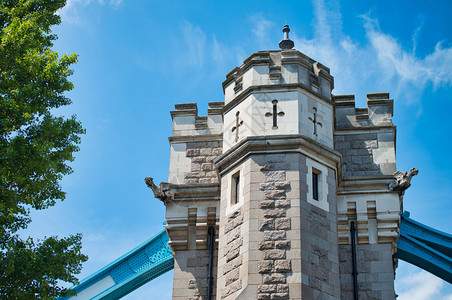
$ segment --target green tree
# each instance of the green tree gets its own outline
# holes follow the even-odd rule
[[[81,234],[65,238],[51,237],[36,241],[31,238],[23,239],[17,232],[26,228],[31,221],[30,209],[45,209],[66,197],[59,183],[63,176],[73,171],[66,163],[74,160],[73,153],[79,150],[80,136],[85,131],[75,116],[68,118],[55,116],[56,109],[71,103],[64,93],[73,89],[73,84],[67,79],[72,73],[70,66],[77,62],[77,55],[60,55],[51,49],[56,36],[51,34],[51,27],[60,23],[62,19],[55,12],[65,5],[65,0],[0,0],[0,204],[0,299],[47,299],[66,295],[72,292],[59,286],[60,281],[78,283],[74,275],[80,272],[82,263],[88,259],[81,252]]]

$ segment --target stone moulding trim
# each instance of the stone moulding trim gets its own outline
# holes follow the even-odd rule
[[[264,136],[248,137],[235,145],[213,161],[220,175],[225,173],[252,154],[288,153],[301,153],[309,157],[314,160],[333,168],[339,170],[339,174],[341,174],[340,170],[342,166],[341,161],[342,157],[340,153],[322,145],[302,135],[279,135],[275,136]]]
[[[396,193],[388,189],[388,185],[395,181],[394,176],[383,175],[378,177],[365,177],[343,178],[338,186],[337,195],[357,194],[378,193]]]
[[[382,130],[383,129],[390,129],[394,130],[395,133],[396,129],[396,126],[394,125],[379,125],[375,126],[363,126],[359,127],[335,128],[335,132],[334,135],[340,135],[347,134],[347,132],[353,132],[349,134],[351,134],[377,132]]]
[[[220,201],[220,185],[217,183],[213,183],[209,184],[169,184],[168,187],[170,191],[174,193],[174,198],[168,202],[179,201],[194,201],[192,200],[201,201],[210,201],[215,200]]]
[[[223,141],[223,137],[222,133],[217,135],[209,135],[181,136],[172,136],[168,137],[169,142],[171,143],[176,142],[174,143],[180,142],[178,143],[185,142],[189,142],[208,141]]]
[[[325,97],[315,92],[308,86],[304,84],[300,83],[289,83],[291,84],[269,85],[263,85],[251,86],[238,95],[236,97],[223,107],[223,114],[224,114],[230,111],[243,101],[249,97],[252,93],[260,91],[264,92],[268,90],[283,90],[286,92],[294,91],[300,89],[306,91],[317,98],[325,102],[330,105],[334,106],[334,102],[332,100]]]

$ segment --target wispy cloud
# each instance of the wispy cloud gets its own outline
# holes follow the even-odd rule
[[[314,26],[316,30],[315,38],[310,39],[294,36],[295,47],[309,56],[328,66],[335,77],[335,94],[358,92],[357,98],[363,97],[368,92],[390,91],[397,96],[402,95],[407,103],[419,103],[422,92],[430,83],[434,88],[441,86],[452,86],[452,47],[444,47],[440,41],[432,52],[424,57],[416,56],[416,44],[422,29],[422,22],[413,33],[413,45],[403,45],[394,37],[381,31],[377,19],[371,18],[369,14],[360,16],[363,21],[363,25],[366,32],[366,40],[361,44],[342,32],[342,18],[338,1],[319,1],[313,1],[315,12]],[[370,89],[364,92],[363,87]]]
[[[402,289],[399,294],[398,300],[418,300],[431,299],[448,300],[452,299],[452,294],[446,295],[442,294],[442,289],[444,285],[444,281],[433,275],[425,271],[420,271],[399,279],[399,285]]]
[[[182,31],[184,42],[186,63],[188,61],[188,65],[202,67],[204,62],[205,49],[206,45],[206,36],[200,27],[186,21],[184,21],[182,25]]]
[[[270,38],[270,31],[275,28],[275,24],[271,21],[267,19],[261,14],[256,14],[249,18],[252,28],[252,32],[255,37],[259,47],[261,50],[273,45],[275,43]]]

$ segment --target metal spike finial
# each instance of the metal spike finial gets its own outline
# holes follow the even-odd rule
[[[282,30],[284,34],[284,39],[280,41],[279,45],[280,49],[285,50],[291,49],[294,47],[294,43],[293,41],[289,39],[289,35],[290,29],[288,25],[284,25],[283,30]]]

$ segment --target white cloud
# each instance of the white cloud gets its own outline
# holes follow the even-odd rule
[[[252,25],[252,32],[256,38],[258,43],[259,43],[259,48],[262,49],[267,48],[273,44],[273,41],[271,41],[269,33],[271,29],[275,28],[275,24],[262,16],[261,14],[257,14],[250,17],[250,21]]]
[[[186,49],[182,49],[186,56],[186,62],[191,66],[195,66],[202,67],[204,62],[204,56],[206,41],[206,36],[199,26],[194,25],[189,22],[184,21],[182,25],[182,31]]]
[[[215,35],[213,35],[213,47],[212,52],[213,58],[217,63],[222,64],[224,63],[226,58],[225,55],[225,47],[218,42]]]
[[[402,289],[400,290],[398,300],[413,300],[436,299],[448,300],[452,299],[452,294],[448,295],[442,295],[442,289],[444,285],[444,281],[437,277],[425,271],[421,271],[419,272],[410,274],[398,280],[398,286]]]
[[[313,27],[316,31],[314,39],[308,39],[294,35],[293,39],[297,48],[302,52],[330,68],[332,74],[335,78],[335,94],[356,92],[356,99],[365,98],[365,93],[378,92],[391,92],[396,97],[400,96],[408,103],[419,103],[423,91],[430,83],[433,87],[446,86],[452,86],[452,48],[444,47],[440,41],[431,54],[422,57],[416,56],[416,44],[422,28],[422,23],[413,33],[413,45],[406,46],[401,44],[396,38],[384,33],[379,29],[378,20],[370,18],[368,14],[361,16],[366,32],[366,40],[361,44],[342,32],[342,18],[338,1],[319,0],[321,1],[313,1],[315,16]],[[407,47],[412,51],[406,51]]]

